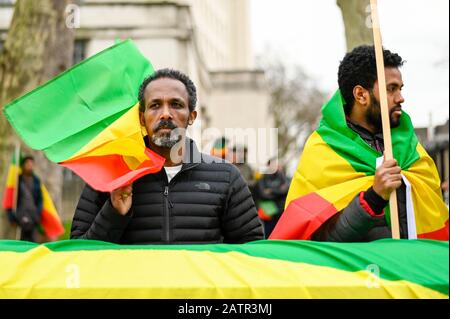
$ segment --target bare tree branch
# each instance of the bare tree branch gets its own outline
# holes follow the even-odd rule
[[[294,66],[290,67],[283,63],[281,59],[274,57],[269,54],[265,55],[265,60],[260,60],[261,67],[265,69],[270,84],[271,104],[271,110],[275,125],[278,129],[279,139],[279,155],[281,159],[285,159],[290,158],[292,153],[297,154],[299,150],[305,142],[303,136],[308,136],[314,129],[320,114],[321,107],[325,101],[325,97],[324,93],[320,91],[300,66]]]

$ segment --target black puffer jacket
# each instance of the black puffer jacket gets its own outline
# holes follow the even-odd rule
[[[133,203],[129,213],[122,217],[112,206],[109,193],[98,192],[86,185],[78,203],[72,225],[71,239],[91,239],[123,244],[183,244],[206,243],[243,243],[264,238],[263,229],[248,187],[237,169],[231,164],[199,152],[194,142],[187,139],[188,150],[185,154],[182,170],[168,183],[164,168],[159,173],[146,175],[133,183]]]

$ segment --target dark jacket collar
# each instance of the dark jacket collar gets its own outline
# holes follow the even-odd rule
[[[362,139],[374,149],[379,152],[383,152],[384,150],[384,141],[382,132],[379,132],[374,134],[368,130],[361,126],[355,123],[351,122],[349,118],[347,116],[347,123],[348,127],[358,134]]]

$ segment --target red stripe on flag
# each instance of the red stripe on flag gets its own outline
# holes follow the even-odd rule
[[[73,161],[60,163],[61,165],[70,169],[78,175],[93,188],[102,192],[110,192],[131,183],[137,179],[147,174],[159,172],[163,167],[165,159],[161,156],[147,149],[145,152],[149,159],[150,160],[143,162],[136,170],[131,170],[120,155],[111,155],[81,158]]]
[[[449,220],[447,220],[444,227],[436,231],[418,235],[418,238],[425,239],[431,239],[435,240],[448,241],[449,239]]]
[[[311,193],[290,202],[290,203],[282,215],[274,230],[271,234],[269,239],[285,239],[308,240],[317,229],[330,218],[337,213],[336,208],[329,202],[317,194],[315,193]]]
[[[52,214],[46,210],[44,209],[42,212],[41,223],[45,233],[49,238],[55,238],[63,234],[64,232],[64,228],[60,221],[58,217]]]
[[[15,188],[13,187],[7,187],[5,190],[3,200],[3,208],[6,209],[12,209],[14,206],[14,194]]]

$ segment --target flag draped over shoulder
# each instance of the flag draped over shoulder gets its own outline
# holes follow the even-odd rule
[[[369,243],[326,243],[307,241],[260,241],[237,245],[222,244],[204,245],[122,245],[84,240],[72,240],[39,245],[26,242],[0,241],[0,298],[126,298],[162,298],[201,299],[216,298],[225,299],[346,298],[448,298],[449,242],[425,240],[412,241],[386,239]]]
[[[40,189],[42,196],[41,227],[46,236],[50,238],[56,238],[64,233],[64,228],[50,195],[43,183],[41,181],[40,185]],[[20,156],[20,151],[16,151],[13,155],[11,163],[8,172],[7,180],[3,200],[3,209],[7,210],[14,214],[16,213],[19,176],[21,172],[18,159]]]
[[[154,72],[151,64],[139,51],[130,39],[109,48],[71,68],[52,80],[29,93],[17,99],[5,107],[4,112],[6,117],[18,134],[31,148],[43,151],[50,160],[71,169],[97,191],[110,191],[126,185],[146,174],[159,171],[163,166],[164,158],[146,148],[143,139],[143,134],[139,119],[138,91],[143,80]]]
[[[373,149],[355,132],[347,126],[341,93],[338,91],[322,109],[322,119],[318,128],[308,139],[290,187],[286,203],[286,209],[271,235],[270,239],[309,239],[318,228],[331,217],[346,207],[357,194],[370,188],[373,184],[377,159],[383,155]],[[403,111],[399,127],[392,129],[392,138],[394,158],[398,161],[407,189],[408,238],[425,238],[443,240],[448,240],[448,207],[443,203],[438,173],[435,164],[418,141],[409,116]],[[385,207],[386,217],[390,225],[389,207]]]

